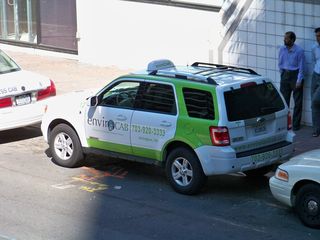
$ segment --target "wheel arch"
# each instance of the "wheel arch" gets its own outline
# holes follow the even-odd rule
[[[169,154],[173,149],[177,148],[182,147],[186,148],[190,150],[197,156],[196,152],[194,150],[191,146],[184,142],[177,140],[171,141],[173,142],[168,143],[164,149],[162,157],[163,168],[166,164],[167,158]]]
[[[296,198],[298,192],[300,188],[308,184],[314,184],[319,186],[320,188],[320,183],[312,180],[306,179],[302,180],[301,180],[295,183],[293,189],[292,187],[291,196],[291,203],[293,207],[295,206]]]
[[[59,119],[61,118],[57,119],[56,119],[51,122],[48,127],[47,138],[48,136],[48,143],[50,140],[50,135],[52,131],[57,125],[61,124],[65,124],[72,128],[74,130],[80,140],[78,133],[74,127],[71,123],[64,119]]]

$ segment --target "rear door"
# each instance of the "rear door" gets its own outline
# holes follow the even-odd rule
[[[243,84],[239,88],[229,90],[224,92],[224,96],[229,130],[231,140],[231,144],[236,148],[237,152],[241,152],[277,143],[285,140],[287,132],[287,111],[283,100],[278,91],[271,82],[258,83],[252,82]]]
[[[161,151],[166,142],[174,137],[176,131],[177,117],[178,117],[176,104],[175,91],[173,85],[169,84],[153,82],[146,82],[143,87],[141,94],[137,100],[136,110],[133,114],[131,124],[131,139],[133,154],[139,156],[154,159],[160,159]]]

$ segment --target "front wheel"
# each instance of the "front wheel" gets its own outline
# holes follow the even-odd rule
[[[311,183],[306,185],[305,185],[299,189],[297,195],[296,200],[295,209],[299,217],[303,223],[307,226],[314,228],[320,228],[320,185]]]
[[[80,141],[76,133],[73,128],[68,125],[64,124],[58,124],[51,132],[49,140],[49,144],[53,159],[58,165],[71,168],[73,167],[77,167],[84,158],[82,150]]]
[[[190,195],[195,194],[200,191],[205,182],[206,178],[205,174],[204,174],[200,163],[196,155],[190,150],[186,148],[177,148],[170,152],[167,158],[166,167],[166,171],[167,177],[170,183],[174,190],[180,193]]]

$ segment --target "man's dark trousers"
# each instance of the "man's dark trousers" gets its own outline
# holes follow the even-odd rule
[[[312,115],[313,129],[314,133],[319,134],[320,134],[320,74],[313,72],[311,88],[311,94],[312,106],[311,104],[312,110]]]
[[[300,127],[301,118],[302,114],[303,89],[303,84],[300,88],[296,88],[296,83],[298,74],[298,70],[291,71],[289,70],[284,70],[281,74],[280,90],[285,99],[286,102],[289,107],[291,94],[293,92],[294,105],[293,120],[293,129],[297,131]]]

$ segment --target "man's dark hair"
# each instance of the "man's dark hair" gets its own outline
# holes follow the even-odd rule
[[[317,28],[313,31],[316,33],[320,32],[320,26],[319,28]]]
[[[284,34],[289,35],[290,38],[294,43],[296,39],[296,36],[294,32],[290,31],[289,31]]]

